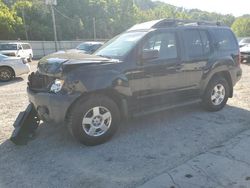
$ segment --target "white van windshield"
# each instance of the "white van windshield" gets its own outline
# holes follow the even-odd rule
[[[17,44],[0,44],[0,50],[17,50]]]

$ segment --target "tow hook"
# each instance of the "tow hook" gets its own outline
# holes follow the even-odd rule
[[[35,109],[32,104],[29,104],[24,112],[20,112],[13,125],[15,129],[14,130],[12,134],[10,139],[14,144],[19,145],[26,145],[30,139],[34,138],[35,130],[37,129],[40,122],[40,120],[37,115],[37,113]]]

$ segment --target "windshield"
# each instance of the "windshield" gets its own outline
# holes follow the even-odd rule
[[[108,42],[95,53],[95,55],[119,59],[123,58],[137,43],[139,40],[145,36],[146,32],[131,32],[127,33],[124,33],[115,37]]]
[[[246,39],[242,39],[240,43],[250,43],[250,38],[244,38]]]
[[[7,58],[7,56],[0,54],[0,60],[6,58]]]
[[[0,50],[17,50],[17,45],[15,44],[0,44]]]
[[[85,43],[83,43],[79,45],[76,47],[76,49],[81,50],[87,51],[91,51],[94,45]]]
[[[83,44],[81,44],[76,47],[76,49],[80,50],[89,51],[90,49],[90,45],[85,43]]]

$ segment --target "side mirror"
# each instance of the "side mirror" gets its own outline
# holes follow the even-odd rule
[[[146,60],[155,59],[159,57],[159,51],[157,50],[143,50],[142,57],[143,60]]]
[[[20,46],[19,45],[18,50],[22,50],[22,47]]]

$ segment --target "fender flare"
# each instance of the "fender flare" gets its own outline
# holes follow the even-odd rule
[[[13,67],[8,65],[0,65],[0,69],[4,67],[9,68],[13,71],[14,75],[15,78],[16,74],[16,73]]]
[[[228,96],[232,97],[233,95],[233,91],[232,78],[229,66],[227,65],[221,65],[212,69],[208,72],[204,74],[204,77],[200,84],[201,91],[200,95],[203,96],[204,92],[205,92],[208,85],[212,78],[217,75],[221,75],[222,76],[227,80],[230,87],[230,95]]]

